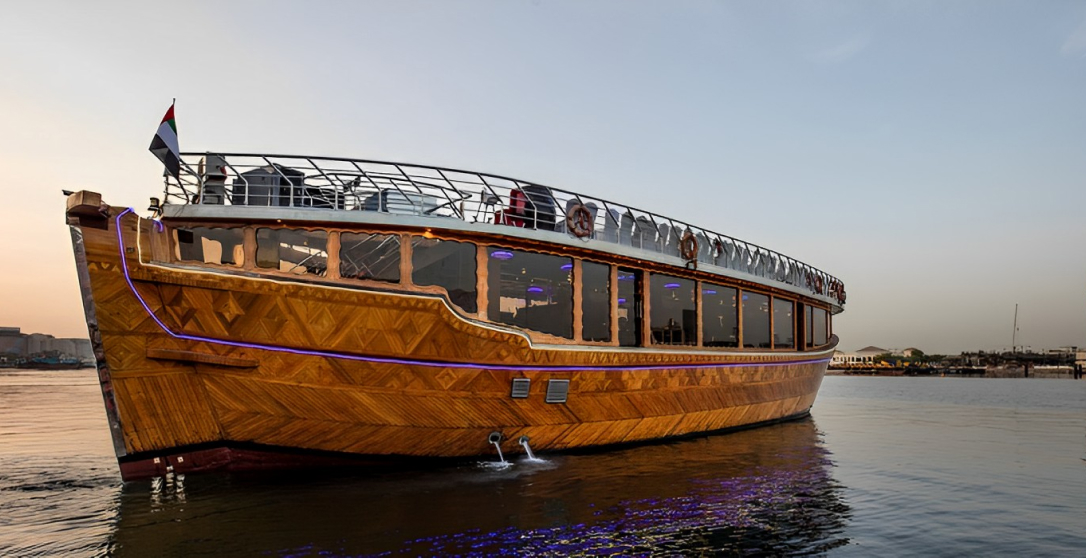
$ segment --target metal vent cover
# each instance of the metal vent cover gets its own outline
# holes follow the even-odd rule
[[[512,380],[511,397],[514,398],[527,398],[529,395],[531,379],[525,378],[518,378]]]
[[[569,380],[549,380],[545,399],[546,403],[565,403],[567,399],[569,387]]]

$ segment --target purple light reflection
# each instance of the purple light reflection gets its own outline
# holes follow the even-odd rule
[[[848,508],[841,501],[828,470],[833,464],[828,458],[805,457],[778,467],[760,467],[743,476],[701,479],[691,479],[689,489],[680,495],[631,499],[593,511],[591,520],[541,527],[504,527],[492,530],[474,529],[404,541],[400,552],[413,555],[557,555],[605,556],[628,555],[819,555],[823,551],[847,544],[848,540],[841,532],[848,517]]]
[[[496,259],[501,260],[511,260],[514,256],[513,252],[502,250],[496,250],[491,252],[490,256]]]

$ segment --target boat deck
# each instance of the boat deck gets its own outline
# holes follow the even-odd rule
[[[834,312],[842,311],[846,296],[843,283],[833,276],[799,260],[749,242],[668,217],[595,197],[507,177],[470,171],[413,164],[342,158],[232,153],[183,153],[181,179],[166,178],[165,203],[169,206],[217,206],[212,213],[244,215],[260,208],[278,208],[315,221],[330,219],[312,212],[336,212],[336,221],[350,213],[381,214],[387,219],[465,228],[511,227],[514,236],[532,235],[562,244],[575,241],[594,244],[610,252],[634,254],[659,261],[661,256],[682,265],[735,271],[770,285],[814,297],[830,304]]]

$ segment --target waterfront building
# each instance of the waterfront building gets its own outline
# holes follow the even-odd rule
[[[26,351],[26,339],[19,327],[0,327],[0,354],[6,355],[19,356],[25,355]]]
[[[49,354],[75,358],[86,361],[94,358],[92,347],[89,339],[75,338],[57,338],[52,335],[37,333],[26,334],[21,332],[21,328],[15,327],[0,327],[0,355],[15,357],[25,357]]]

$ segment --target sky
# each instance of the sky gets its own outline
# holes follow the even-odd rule
[[[1015,303],[1018,307],[1018,344],[1034,347],[1086,346],[1086,1],[749,2],[462,1],[440,2],[58,2],[17,0],[5,3],[0,36],[0,324],[67,337],[87,336],[61,190],[93,189],[111,204],[146,208],[148,197],[162,195],[161,166],[146,148],[173,97],[181,150],[287,153],[405,161],[508,175],[642,207],[777,250],[827,271],[845,281],[849,302],[833,324],[844,349],[917,347],[931,354],[1010,347]]]

